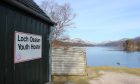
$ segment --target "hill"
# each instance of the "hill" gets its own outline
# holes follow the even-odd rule
[[[78,38],[79,39],[61,39],[54,41],[54,45],[57,46],[73,46],[82,47],[86,47],[89,46],[87,47],[95,46],[95,44],[91,42],[82,40]]]
[[[103,43],[101,43],[95,46],[101,46],[114,47],[122,47],[124,42],[130,38],[126,38],[116,41],[110,41]],[[135,42],[136,42],[140,41],[140,35],[139,37],[133,38],[130,39]]]

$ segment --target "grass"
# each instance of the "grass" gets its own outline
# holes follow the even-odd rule
[[[64,83],[69,82],[71,84],[71,83],[74,84],[89,84],[88,81],[87,76],[53,76],[53,84],[66,84]]]
[[[88,74],[88,76],[53,76],[53,84],[66,84],[66,82],[70,82],[67,84],[89,84],[88,81],[92,79],[97,79],[103,75],[103,74],[100,73],[100,71],[110,71],[122,73],[122,72],[130,74],[134,74],[135,75],[140,76],[140,68],[131,68],[117,67],[104,66],[96,67],[92,67],[88,66],[86,70]]]
[[[101,77],[103,74],[99,73],[100,72],[96,72],[94,73],[89,73],[87,78],[89,79],[87,80],[94,79]]]
[[[92,78],[97,78],[103,75],[98,72],[101,71],[107,71],[120,72],[121,73],[122,72],[130,74],[134,74],[135,75],[140,76],[140,68],[133,68],[119,67],[115,67],[105,66],[93,67],[89,67],[88,65],[87,70],[88,71],[90,72],[88,72],[89,76],[87,77]],[[91,73],[93,74],[90,74]]]

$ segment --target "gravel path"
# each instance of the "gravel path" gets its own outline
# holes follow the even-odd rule
[[[91,80],[88,82],[91,84],[140,84],[140,77],[138,76],[133,75],[125,73],[121,73],[108,71],[103,71],[99,72],[104,75],[103,76],[97,79]]]

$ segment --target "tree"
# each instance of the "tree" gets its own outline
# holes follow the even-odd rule
[[[70,40],[70,37],[67,35],[63,35],[61,39],[60,40],[66,41]]]
[[[70,28],[74,26],[73,19],[75,18],[76,14],[74,13],[73,12],[71,7],[69,3],[65,3],[61,5],[60,5],[53,0],[47,0],[43,2],[41,6],[41,7],[44,11],[44,13],[45,11],[47,15],[48,14],[57,24],[53,30],[52,33],[53,40],[56,40],[57,39],[62,35],[66,28]]]
[[[137,44],[138,50],[140,50],[140,41],[138,41]]]
[[[134,49],[135,45],[135,44],[132,40],[128,39],[130,40],[126,40],[123,45],[125,50],[132,51]]]

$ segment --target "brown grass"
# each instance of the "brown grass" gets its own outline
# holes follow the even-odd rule
[[[103,74],[98,73],[101,71],[109,71],[118,72],[122,72],[130,74],[134,74],[135,75],[140,76],[140,68],[131,68],[117,67],[104,66],[96,67],[89,67],[88,65],[86,72],[87,70],[88,75],[86,76],[53,76],[53,84],[66,84],[66,82],[69,82],[71,84],[90,84],[87,82],[91,79],[96,79],[102,76]]]
[[[89,84],[87,78],[87,76],[53,76],[53,83],[56,84],[66,84],[64,83],[69,82],[73,84]]]
[[[115,67],[105,66],[93,67],[89,67],[88,65],[87,69],[88,73],[88,78],[93,79],[93,78],[97,78],[103,75],[98,72],[101,71],[109,71],[118,72],[122,72],[130,74],[134,74],[135,75],[140,76],[140,68],[133,68],[119,67]]]

